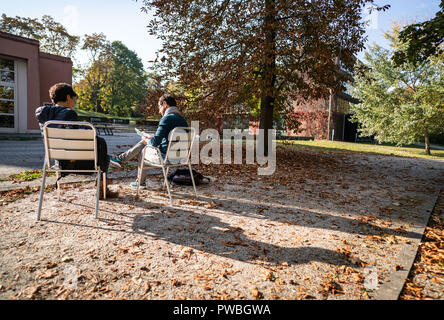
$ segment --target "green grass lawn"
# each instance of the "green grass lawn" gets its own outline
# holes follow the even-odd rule
[[[121,119],[126,120],[135,121],[139,119],[139,117],[123,117],[110,115],[108,114],[91,111],[83,110],[79,109],[75,109],[75,110],[79,116],[86,117],[108,118],[117,119]]]
[[[16,174],[12,174],[5,178],[0,178],[0,181],[22,181],[20,182],[26,181],[30,181],[41,178],[42,176],[42,169],[36,169],[34,170],[26,170],[23,172]],[[55,176],[55,173],[51,172],[47,172],[46,176]]]
[[[431,147],[431,154],[430,156],[425,153],[424,147],[412,145],[400,147],[398,147],[391,145],[381,145],[369,143],[356,143],[336,141],[320,140],[309,141],[291,140],[287,140],[284,142],[278,141],[277,145],[284,145],[293,148],[304,148],[321,150],[331,152],[350,152],[367,153],[392,156],[424,158],[429,159],[444,159],[444,150],[436,150]]]

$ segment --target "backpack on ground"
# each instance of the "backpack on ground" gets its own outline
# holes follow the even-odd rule
[[[176,169],[176,171],[170,174],[167,178],[170,183],[180,185],[192,185],[192,181],[189,169]],[[210,178],[204,176],[200,173],[193,169],[192,169],[195,185],[198,185],[210,182]]]

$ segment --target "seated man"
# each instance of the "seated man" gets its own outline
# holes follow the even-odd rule
[[[50,98],[54,105],[50,106],[42,106],[37,108],[35,113],[42,131],[45,122],[52,120],[71,121],[80,121],[77,114],[73,109],[78,96],[72,87],[72,86],[66,83],[57,83],[50,88],[49,92]],[[98,164],[103,172],[107,172],[109,167],[110,159],[107,153],[107,145],[105,140],[101,137],[97,137],[98,160]],[[64,169],[93,169],[94,166],[94,162],[90,160],[77,160],[73,161],[65,160],[60,160],[57,164]],[[101,186],[100,191],[100,198],[103,198],[103,189]],[[106,194],[110,194],[109,189]]]
[[[124,163],[125,162],[138,157],[140,168],[140,161],[143,161],[142,156],[142,152],[146,144],[159,148],[163,157],[165,157],[169,142],[168,140],[169,134],[175,127],[188,127],[188,124],[184,117],[180,114],[177,108],[175,98],[171,95],[165,94],[160,97],[158,104],[159,112],[162,116],[159,122],[157,130],[153,137],[142,137],[141,141],[125,152],[110,160],[112,165]],[[146,172],[142,172],[140,184],[142,186],[146,186]],[[137,187],[137,180],[131,183],[131,187]]]

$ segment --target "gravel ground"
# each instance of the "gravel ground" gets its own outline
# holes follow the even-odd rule
[[[38,191],[17,198],[3,193],[0,220],[0,299],[372,299],[381,287],[391,279],[391,274],[407,268],[399,258],[402,251],[414,248],[423,235],[416,230],[426,225],[428,218],[424,208],[433,201],[444,184],[444,162],[440,161],[345,153],[337,153],[298,149],[294,151],[279,148],[277,158],[278,168],[273,176],[256,176],[256,165],[199,165],[198,171],[215,178],[211,184],[198,186],[198,199],[193,198],[192,187],[173,187],[174,207],[170,206],[166,190],[143,190],[138,199],[128,184],[135,177],[135,171],[112,172],[116,183],[109,187],[119,196],[100,202],[100,219],[94,219],[95,183],[65,184],[62,194],[63,201],[57,202],[55,190],[45,194],[41,222],[36,221]],[[160,182],[160,175],[151,175],[150,180]]]

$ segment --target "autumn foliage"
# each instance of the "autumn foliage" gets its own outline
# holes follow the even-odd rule
[[[175,80],[183,90],[184,108],[193,113],[193,118],[211,122],[221,116],[236,114],[249,115],[252,108],[259,108],[261,129],[271,129],[276,114],[289,112],[294,99],[317,99],[328,96],[330,89],[341,92],[345,75],[338,71],[337,58],[341,55],[341,67],[350,71],[354,63],[353,55],[363,49],[365,26],[361,21],[365,3],[373,4],[373,0],[310,1],[300,0],[285,1],[277,0],[214,1],[144,0],[142,10],[154,14],[148,25],[149,32],[163,41],[163,45],[154,64],[158,72],[166,78]],[[388,6],[375,9],[384,11]]]

